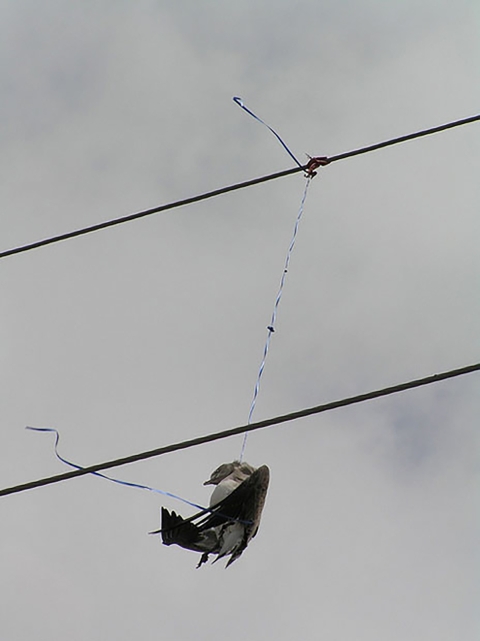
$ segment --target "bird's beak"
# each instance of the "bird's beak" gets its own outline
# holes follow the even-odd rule
[[[203,483],[204,487],[205,485],[214,484],[214,482],[210,479],[209,479]]]

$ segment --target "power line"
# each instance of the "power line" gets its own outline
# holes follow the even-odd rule
[[[309,163],[301,167],[296,167],[235,184],[177,201],[100,223],[55,236],[0,252],[0,259],[16,254],[23,253],[41,247],[118,225],[151,215],[218,196],[223,194],[280,178],[309,169]],[[451,122],[435,127],[402,136],[361,148],[326,158],[324,164],[328,164],[397,144],[474,122],[480,120],[480,114],[474,116]]]
[[[296,166],[295,168],[279,172],[222,188],[184,199],[114,219],[45,239],[26,245],[7,250],[0,253],[0,258],[28,251],[40,247],[83,235],[151,215],[157,213],[202,201],[219,195],[292,174],[302,170]]]
[[[359,155],[397,144],[453,128],[474,122],[480,120],[480,114],[474,116],[447,123],[439,126],[402,136],[382,142],[331,157],[327,159],[332,162]]]
[[[471,365],[403,383],[351,397],[346,398],[253,423],[222,431],[173,444],[140,453],[74,470],[57,475],[40,479],[0,490],[0,496],[4,496],[17,493],[95,472],[125,465],[215,441],[223,439],[240,434],[291,421],[308,416],[325,412],[338,408],[360,403],[377,398],[467,374],[480,370],[480,363]]]

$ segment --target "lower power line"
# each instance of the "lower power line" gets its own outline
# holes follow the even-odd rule
[[[61,474],[32,481],[0,490],[0,497],[21,492],[43,486],[49,485],[80,476],[140,461],[230,437],[236,435],[295,420],[312,415],[386,396],[418,387],[467,374],[480,370],[480,363],[471,365],[447,371],[355,396],[346,398],[253,423],[169,445],[152,450],[66,472]]]

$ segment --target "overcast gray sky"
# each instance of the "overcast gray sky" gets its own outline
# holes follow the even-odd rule
[[[164,1],[45,2],[4,0],[0,6],[1,250],[293,166],[273,136],[231,102],[235,94],[277,129],[297,155],[329,155],[479,113],[479,12],[474,1],[413,0],[220,2]],[[164,545],[145,533],[158,526],[161,504],[189,515],[188,507],[169,499],[88,477],[2,498],[0,632],[9,641],[172,639],[220,640],[473,641],[478,638],[478,453],[479,377],[472,375],[251,434],[245,460],[271,467],[271,485],[259,534],[239,561],[225,571],[220,563],[195,570],[196,554]],[[53,437],[23,430],[27,424],[59,429],[63,455],[82,464],[91,464],[245,423],[270,317],[304,184],[301,174],[1,260],[1,378],[0,483],[2,487],[65,471],[52,452]],[[335,164],[319,172],[310,189],[255,413],[256,420],[479,361],[479,124],[474,124]],[[116,476],[176,493],[203,504],[210,492],[201,485],[217,465],[240,455],[240,436],[115,470]]]

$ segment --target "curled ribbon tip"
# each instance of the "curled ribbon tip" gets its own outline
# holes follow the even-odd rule
[[[245,111],[259,122],[269,129],[272,134],[274,135],[289,155],[300,168],[303,169],[302,165],[277,132],[264,121],[260,118],[252,111],[246,106],[241,98],[236,96],[237,97],[233,97],[233,101],[238,105]]]

